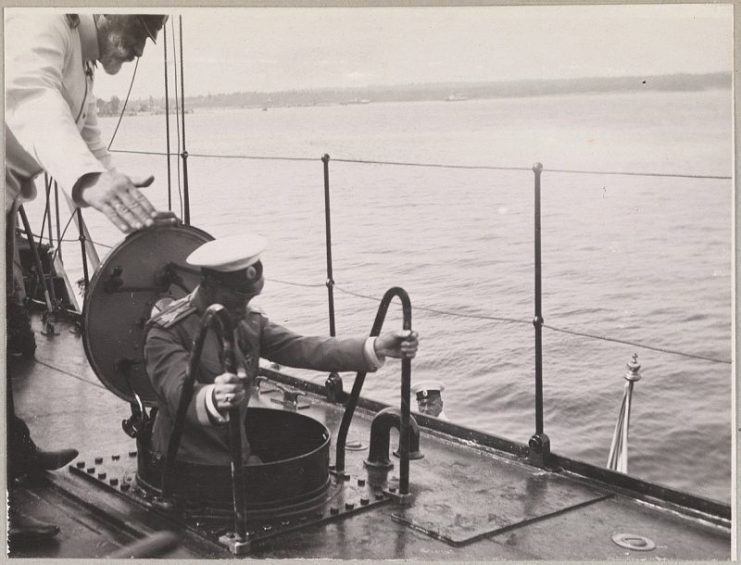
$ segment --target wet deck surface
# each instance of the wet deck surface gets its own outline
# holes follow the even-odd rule
[[[250,550],[253,557],[294,558],[489,560],[723,559],[730,559],[730,531],[628,498],[557,473],[542,472],[504,453],[472,448],[423,429],[420,448],[425,458],[410,462],[410,480],[414,503],[406,507],[393,502],[325,524],[319,524],[257,544]],[[102,387],[87,363],[80,339],[59,323],[60,335],[50,339],[37,334],[36,362],[13,364],[12,377],[17,412],[25,419],[37,444],[46,448],[77,447],[86,465],[97,457],[121,456],[118,463],[135,472],[134,441],[121,431],[121,420],[129,416],[129,405]],[[103,490],[65,468],[36,484],[26,484],[13,489],[15,505],[27,513],[58,524],[62,531],[49,545],[19,549],[12,555],[28,557],[101,557],[146,534],[163,529],[177,529],[177,525],[112,490]],[[392,486],[398,479],[398,458],[391,472],[369,475],[362,462],[367,455],[372,415],[358,409],[350,429],[347,443],[360,442],[365,449],[346,452],[348,474]],[[183,545],[169,557],[230,557],[228,552],[196,535],[186,534]],[[310,395],[301,399],[311,405],[300,412],[324,422],[335,437],[343,413],[341,407],[329,405]],[[624,549],[613,542],[611,538],[620,532],[648,537],[657,546],[651,552]],[[271,399],[275,394],[259,394],[253,400],[254,405],[280,409]],[[392,450],[396,448],[396,436],[392,433]]]

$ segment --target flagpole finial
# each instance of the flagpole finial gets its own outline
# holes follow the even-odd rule
[[[641,366],[638,362],[638,354],[634,353],[632,357],[632,361],[625,365],[628,371],[624,376],[626,380],[635,382],[641,380],[640,370]]]

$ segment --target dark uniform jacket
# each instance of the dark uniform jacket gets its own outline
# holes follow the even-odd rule
[[[193,293],[173,303],[150,320],[145,343],[146,369],[157,396],[158,410],[154,424],[152,439],[153,450],[165,455],[174,422],[194,340],[198,332],[201,316],[207,307],[197,289]],[[344,339],[301,336],[271,321],[263,314],[248,307],[246,316],[235,330],[238,362],[248,376],[257,376],[259,357],[287,366],[325,371],[371,371],[375,369],[366,358],[364,351],[365,338]],[[220,359],[221,347],[214,331],[209,331],[204,343],[193,398],[187,411],[185,424],[178,453],[178,460],[198,464],[229,465],[228,427],[209,418],[206,403],[214,378],[224,372]],[[243,445],[248,445],[248,438],[243,438]],[[250,451],[246,448],[245,459]]]

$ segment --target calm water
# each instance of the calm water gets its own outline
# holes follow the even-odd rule
[[[189,158],[192,223],[219,237],[251,229],[265,234],[272,242],[265,258],[267,286],[258,304],[276,321],[307,334],[328,334],[322,162],[324,152],[332,158],[521,167],[543,161],[543,311],[547,325],[727,360],[731,358],[731,181],[552,173],[548,168],[730,175],[732,166],[730,91],[696,93],[599,94],[528,99],[374,104],[325,107],[198,111],[186,116],[188,152],[196,153],[316,158],[304,162]],[[407,289],[414,307],[413,326],[423,338],[418,359],[413,364],[413,380],[432,377],[445,383],[445,410],[451,420],[524,443],[534,431],[534,396],[532,172],[386,166],[330,162],[336,316],[339,335],[368,333],[378,304],[343,291],[379,297],[392,285]],[[544,330],[545,429],[555,452],[604,465],[622,394],[626,361],[638,352],[643,378],[635,388],[630,441],[630,474],[721,500],[731,500],[731,366]],[[165,151],[164,115],[125,118],[113,148]],[[117,155],[121,169],[158,175],[149,195],[159,207],[167,207],[165,157]],[[365,379],[364,395],[397,404],[400,376],[398,361]],[[111,245],[119,239],[99,214],[87,214],[94,239]],[[399,308],[392,306],[385,328],[401,327]],[[101,119],[107,137],[113,131],[114,119]],[[65,246],[66,260],[75,270],[73,248]],[[320,383],[326,376],[306,373]],[[347,391],[354,375],[346,374]]]

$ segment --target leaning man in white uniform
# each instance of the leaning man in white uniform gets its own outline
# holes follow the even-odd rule
[[[124,234],[152,224],[156,211],[139,189],[152,183],[153,176],[139,182],[116,170],[98,129],[93,85],[97,62],[110,74],[118,73],[123,63],[142,56],[147,39],[155,40],[166,19],[163,15],[103,14],[63,14],[37,9],[6,9],[5,31],[6,255],[6,288],[8,303],[8,326],[13,325],[13,316],[27,316],[19,304],[24,295],[23,288],[14,284],[15,226],[19,204],[36,197],[34,178],[44,171],[54,178],[78,207],[91,206],[101,212]],[[78,454],[73,448],[45,452],[35,445],[24,422],[15,415],[10,380],[12,367],[8,364],[8,472],[11,479],[61,467]],[[9,536],[10,546],[37,542],[56,534],[59,528],[16,515],[12,504]],[[9,354],[32,356],[36,346],[30,330],[30,346],[18,351],[9,343]]]

